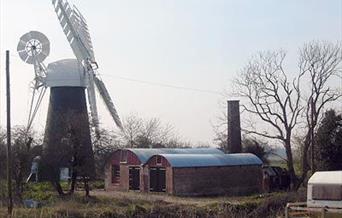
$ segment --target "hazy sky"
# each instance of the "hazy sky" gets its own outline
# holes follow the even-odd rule
[[[213,138],[211,123],[221,110],[219,103],[226,100],[219,94],[230,87],[230,82],[252,54],[261,50],[284,49],[289,52],[289,65],[294,66],[298,49],[303,43],[313,40],[327,40],[335,42],[342,39],[342,0],[321,1],[315,0],[289,0],[285,1],[267,0],[235,0],[105,0],[98,1],[90,0],[74,0],[69,2],[75,4],[86,18],[90,29],[96,58],[100,67],[99,71],[113,99],[121,118],[133,113],[146,117],[159,117],[163,122],[172,124],[184,138],[197,142],[211,142]],[[61,59],[74,57],[57,19],[50,0],[1,0],[1,86],[1,125],[5,125],[4,53],[7,48],[11,51],[12,103],[12,124],[25,124],[27,119],[30,95],[29,83],[33,78],[33,67],[19,60],[16,50],[19,37],[30,30],[42,31],[49,39],[51,44],[50,56],[45,60],[45,64]],[[49,95],[47,94],[34,123],[35,129],[44,129]],[[105,128],[114,125],[99,98],[100,120]],[[201,92],[155,85],[154,83],[197,89],[210,90],[214,93]],[[145,81],[150,83],[137,82],[131,80]]]

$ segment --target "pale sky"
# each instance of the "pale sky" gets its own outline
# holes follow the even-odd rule
[[[222,109],[218,103],[227,100],[218,94],[229,88],[231,80],[254,53],[261,50],[282,49],[288,51],[290,68],[295,65],[296,55],[299,47],[312,40],[325,40],[336,42],[342,39],[342,0],[289,0],[285,1],[267,0],[144,0],[104,0],[100,1],[88,0],[72,0],[87,20],[92,38],[96,58],[99,65],[99,71],[113,99],[121,118],[133,113],[143,117],[158,117],[165,123],[171,123],[183,138],[195,142],[213,142],[213,133],[211,124]],[[19,38],[28,31],[35,30],[42,32],[49,38],[51,45],[50,56],[43,62],[47,64],[61,59],[74,57],[58,21],[50,0],[1,0],[1,49],[1,96],[1,125],[5,127],[5,78],[4,53],[8,48],[11,52],[12,114],[12,125],[26,124],[29,107],[30,92],[29,84],[34,75],[32,66],[21,61],[15,51]],[[48,92],[34,122],[35,129],[42,130],[45,124],[49,93]],[[102,127],[115,128],[114,123],[98,98]],[[214,93],[187,90],[155,85],[155,83],[192,89],[210,90]],[[147,83],[127,80],[123,78],[149,82]]]

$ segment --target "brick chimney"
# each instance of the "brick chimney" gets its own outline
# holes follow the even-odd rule
[[[227,147],[227,151],[225,152],[232,153],[241,153],[242,149],[241,144],[241,134],[240,117],[239,104],[239,100],[229,100],[228,103],[228,115],[227,113],[228,121],[228,134]]]

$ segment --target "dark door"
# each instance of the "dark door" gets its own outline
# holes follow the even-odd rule
[[[132,190],[140,190],[140,168],[138,167],[130,167],[129,170],[129,189]]]
[[[159,168],[150,168],[150,191],[153,192],[165,192],[166,190],[166,183],[165,168],[161,168],[157,167]]]

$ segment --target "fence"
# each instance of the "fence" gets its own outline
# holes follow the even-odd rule
[[[304,217],[316,217],[327,218],[329,215],[334,214],[341,214],[336,217],[340,217],[342,216],[342,209],[336,208],[320,207],[322,208],[317,207],[313,208],[311,207],[307,207],[307,206],[306,202],[298,202],[296,203],[289,203],[286,205],[285,212],[285,218]]]

